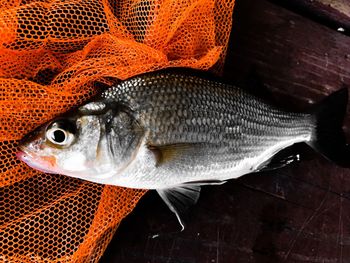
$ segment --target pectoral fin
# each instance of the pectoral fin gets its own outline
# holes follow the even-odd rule
[[[185,227],[185,224],[181,217],[188,211],[188,209],[192,206],[198,201],[200,194],[200,186],[196,185],[187,185],[181,186],[175,188],[163,189],[157,189],[157,191],[160,196],[167,205],[171,211],[175,214],[181,226],[183,231]]]

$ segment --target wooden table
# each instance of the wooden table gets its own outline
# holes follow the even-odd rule
[[[260,263],[291,262],[320,262],[331,263],[350,262],[350,171],[336,167],[318,155],[310,152],[308,158],[302,162],[273,172],[248,175],[220,186],[204,187],[199,203],[192,209],[186,230],[180,233],[176,218],[154,192],[149,192],[140,202],[132,214],[123,221],[101,262],[136,263],[214,263],[256,262]],[[260,75],[267,87],[281,104],[296,109],[303,109],[344,85],[350,86],[350,0],[285,0],[281,1],[255,0],[237,0],[233,28],[225,72],[225,77],[242,86],[247,85],[250,73],[254,70]],[[350,116],[346,120],[346,131],[349,136]]]

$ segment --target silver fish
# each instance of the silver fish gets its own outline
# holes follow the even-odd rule
[[[346,167],[350,165],[349,153],[342,127],[348,99],[348,89],[342,89],[334,93],[305,113],[287,112],[271,105],[239,88],[227,84],[198,74],[187,74],[176,71],[160,71],[136,76],[107,89],[94,100],[45,124],[26,137],[21,144],[18,157],[32,167],[45,172],[62,174],[98,183],[134,188],[149,189],[156,189],[161,197],[176,215],[179,221],[183,225],[180,215],[190,206],[198,201],[201,185],[220,184],[243,175],[261,170],[278,168],[298,158],[287,156],[275,162],[270,162],[278,152],[296,143],[306,143],[337,164]]]

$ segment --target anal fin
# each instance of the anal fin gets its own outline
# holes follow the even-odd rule
[[[304,148],[302,144],[295,144],[282,150],[277,153],[271,158],[262,164],[261,164],[259,169],[257,170],[260,171],[265,171],[274,170],[299,161],[303,158],[304,158],[304,152],[305,152]]]
[[[158,193],[162,199],[167,205],[171,211],[175,214],[181,226],[183,231],[185,227],[185,224],[182,218],[183,215],[187,213],[190,207],[194,205],[198,201],[200,194],[200,186],[196,185],[183,185],[175,188],[161,189],[157,189]]]

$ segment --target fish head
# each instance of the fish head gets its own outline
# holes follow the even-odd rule
[[[130,115],[124,112],[117,112],[113,110],[108,110],[102,113],[94,114],[86,113],[60,117],[53,120],[43,125],[24,137],[19,146],[20,150],[17,154],[17,157],[31,167],[42,172],[67,175],[73,177],[100,183],[107,178],[118,175],[136,156],[142,135],[139,133],[140,129],[135,128],[136,123]]]
[[[65,160],[70,158],[74,152],[77,157],[79,153],[83,155],[83,148],[78,151],[76,145],[79,140],[78,132],[81,135],[83,128],[79,123],[78,118],[57,118],[39,127],[27,135],[21,140],[19,145],[20,151],[17,153],[17,157],[31,167],[40,171],[47,173],[65,173]]]

